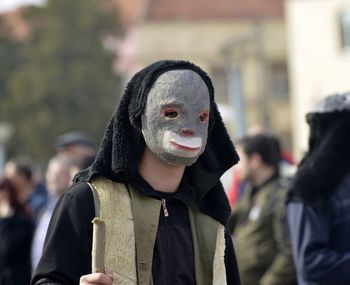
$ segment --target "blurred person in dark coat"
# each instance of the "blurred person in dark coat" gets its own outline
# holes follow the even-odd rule
[[[55,145],[56,149],[56,153],[59,155],[63,155],[70,158],[72,162],[70,169],[71,181],[78,172],[90,166],[93,162],[96,156],[95,144],[91,138],[83,132],[77,131],[71,131],[63,134],[58,137]]]
[[[301,162],[289,193],[288,206],[288,215],[294,258],[297,271],[299,285],[350,285],[350,93],[328,96],[319,102],[314,110],[307,115],[307,121],[310,127],[309,150]]]
[[[33,168],[33,164],[27,159],[21,158],[14,158],[5,163],[5,168],[4,175],[12,181],[15,185],[17,191],[17,195],[20,202],[26,205],[26,206],[31,212],[33,218],[35,221],[39,213],[44,206],[46,202],[47,198],[47,193],[45,187],[36,187],[36,184],[34,180]]]
[[[233,237],[242,284],[247,285],[286,285],[295,284],[296,278],[288,233],[288,227],[286,219],[285,201],[287,190],[287,182],[281,178],[279,171],[280,167],[281,154],[279,142],[274,136],[267,134],[258,134],[256,135],[249,135],[240,140],[237,145],[237,149],[240,159],[237,169],[240,171],[241,178],[245,186],[242,198],[234,205],[229,224]]]
[[[28,213],[25,208],[17,198],[17,192],[13,183],[8,179],[0,179],[0,285],[29,285],[31,273],[30,254],[30,250],[32,237],[33,225]]]

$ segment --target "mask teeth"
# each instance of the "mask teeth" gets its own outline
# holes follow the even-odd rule
[[[191,137],[189,138],[185,137],[177,136],[171,141],[173,141],[178,144],[181,145],[193,148],[201,147],[202,145],[202,139],[199,137]]]

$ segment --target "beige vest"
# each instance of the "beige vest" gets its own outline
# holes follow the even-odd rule
[[[94,194],[96,216],[104,220],[106,227],[105,268],[114,271],[114,284],[130,284],[147,285],[152,284],[152,264],[153,252],[158,226],[161,204],[159,200],[146,197],[131,188],[104,178],[99,177],[91,182],[90,186]],[[219,223],[208,216],[202,214],[193,201],[189,212],[194,250],[196,283],[200,285],[226,285],[226,275],[224,259],[225,247],[224,227]]]

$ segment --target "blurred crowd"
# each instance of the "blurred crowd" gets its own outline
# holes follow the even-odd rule
[[[226,190],[232,209],[229,225],[235,247],[242,285],[281,285],[350,284],[350,131],[350,93],[327,96],[306,116],[310,128],[309,149],[300,163],[296,165],[291,156],[281,148],[278,138],[266,129],[253,129],[235,143],[240,159],[239,163],[230,174],[231,183]],[[56,152],[49,161],[43,179],[33,163],[23,158],[14,158],[7,161],[4,170],[4,175],[0,180],[0,285],[29,284],[31,275],[39,260],[42,252],[46,233],[55,204],[60,197],[71,184],[75,174],[91,165],[96,155],[94,142],[85,134],[78,132],[69,132],[57,138]]]
[[[236,142],[236,147],[241,160],[233,172],[231,185],[228,189],[228,196],[233,210],[229,225],[235,247],[242,285],[325,285],[343,285],[350,284],[350,134],[350,93],[332,95],[324,98],[306,116],[309,127],[309,149],[296,168],[292,158],[281,149],[278,138],[260,127],[248,132],[247,136]]]
[[[69,132],[57,137],[56,152],[49,161],[43,178],[37,166],[30,159],[22,157],[16,157],[7,161],[4,168],[4,175],[0,179],[0,285],[12,285],[29,284],[32,273],[35,269],[42,253],[46,233],[56,202],[68,188],[77,172],[86,168],[95,160],[95,145],[92,139],[84,133],[78,132]]]

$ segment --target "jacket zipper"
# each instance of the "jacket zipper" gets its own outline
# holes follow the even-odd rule
[[[172,284],[172,279],[171,266],[171,252],[170,237],[168,221],[167,216],[168,218],[169,214],[166,204],[166,199],[162,199],[161,202],[165,219],[165,223],[167,239],[167,250],[168,248],[167,265],[168,280],[167,284]]]
[[[161,202],[164,214],[165,217],[168,217],[169,215],[169,213],[166,206],[166,200],[164,199],[162,199]]]

